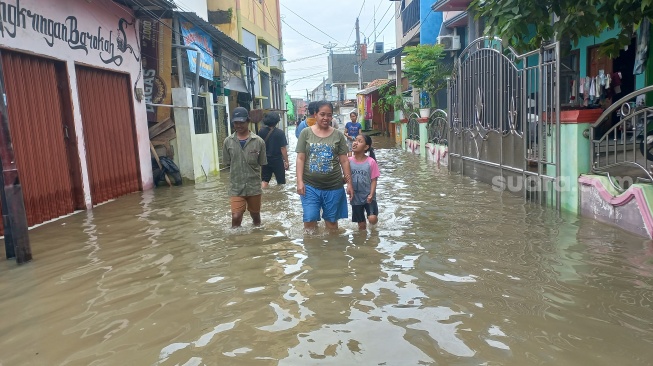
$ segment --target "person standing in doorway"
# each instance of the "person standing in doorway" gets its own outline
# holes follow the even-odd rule
[[[274,173],[277,184],[286,184],[285,171],[289,169],[289,162],[287,152],[287,147],[288,143],[285,133],[276,127],[280,120],[279,113],[270,112],[265,115],[263,119],[263,124],[268,127],[261,128],[258,134],[265,142],[266,149],[266,153],[268,164],[262,167],[261,184],[262,188],[267,188]]]
[[[348,217],[347,195],[352,196],[351,174],[347,152],[346,140],[343,133],[330,126],[333,115],[333,105],[325,100],[317,103],[317,122],[314,126],[304,129],[300,135],[296,148],[297,156],[296,168],[297,192],[301,197],[304,227],[308,231],[314,231],[321,218],[325,220],[327,230],[334,230],[338,228],[337,220]],[[343,187],[343,175],[347,186],[347,191]]]
[[[360,133],[362,129],[362,125],[357,122],[358,116],[357,112],[353,111],[350,114],[350,120],[352,121],[346,123],[345,128],[345,135],[347,139],[348,151],[348,156],[352,156],[352,143]]]
[[[261,183],[261,167],[267,164],[265,141],[258,136],[250,132],[248,128],[249,117],[247,109],[238,106],[232,114],[232,120],[235,132],[224,140],[223,155],[223,161],[225,165],[230,167],[230,187],[229,191],[232,221],[232,228],[240,227],[246,210],[250,212],[254,226],[261,226],[261,198],[262,194]]]
[[[366,230],[367,221],[374,226],[378,221],[378,207],[376,199],[376,193],[377,181],[380,174],[370,136],[359,134],[352,145],[353,156],[349,158],[352,175],[352,182],[354,193],[351,203],[352,209],[352,221],[358,224],[359,230]]]
[[[309,114],[308,118],[301,122],[299,126],[296,128],[295,133],[298,139],[301,133],[301,132],[304,128],[309,127],[315,125],[316,121],[315,115],[317,111],[316,106],[319,102],[311,102],[308,107],[308,112]]]

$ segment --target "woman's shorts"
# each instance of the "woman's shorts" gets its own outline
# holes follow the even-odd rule
[[[347,140],[348,151],[352,151],[353,140],[347,139],[346,142]]]
[[[366,217],[373,216],[378,216],[378,206],[376,200],[372,200],[371,203],[367,203],[363,205],[352,205],[352,222],[360,223],[361,222],[366,222]]]
[[[263,166],[262,167],[262,172],[261,176],[262,181],[269,183],[271,179],[273,174],[274,174],[277,184],[286,184],[284,161],[280,159],[276,159],[272,160],[273,159],[268,158],[268,164]]]
[[[340,219],[346,219],[348,216],[348,210],[347,197],[344,188],[340,188],[333,190],[321,190],[305,184],[305,195],[300,196],[303,208],[303,222],[313,222],[320,221],[321,218],[329,222],[336,222]],[[323,212],[320,218],[320,211]]]

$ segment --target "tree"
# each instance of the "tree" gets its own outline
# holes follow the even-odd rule
[[[507,41],[514,47],[520,50],[539,48],[543,42],[550,41],[557,35],[558,39],[565,38],[576,44],[581,37],[598,36],[604,31],[620,26],[622,30],[618,37],[604,42],[601,48],[602,53],[614,58],[623,47],[630,44],[632,35],[644,19],[653,19],[653,0],[485,0],[473,0],[469,8],[476,12],[476,19],[482,18],[485,22],[487,34],[496,35]]]
[[[406,56],[403,61],[404,66],[403,71],[413,86],[426,92],[429,95],[430,105],[421,105],[424,107],[438,107],[432,104],[436,101],[435,96],[437,92],[446,88],[447,84],[446,80],[451,74],[451,65],[447,64],[444,60],[445,55],[444,46],[440,44],[434,45],[421,45],[406,47],[405,50]]]

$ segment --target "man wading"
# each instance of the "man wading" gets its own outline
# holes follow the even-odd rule
[[[232,120],[235,132],[224,140],[223,161],[225,165],[230,166],[230,188],[229,192],[232,217],[232,228],[240,227],[245,211],[249,210],[254,226],[258,226],[262,223],[260,215],[262,190],[261,185],[261,166],[267,164],[265,141],[258,136],[250,132],[248,128],[249,117],[246,108],[238,107],[234,110]]]

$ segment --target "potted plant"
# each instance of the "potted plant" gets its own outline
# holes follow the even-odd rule
[[[441,90],[445,89],[447,85],[446,78],[451,75],[452,66],[444,61],[445,53],[443,45],[438,44],[434,45],[421,45],[406,47],[405,50],[406,56],[403,61],[404,65],[403,72],[413,86],[413,87],[421,89],[420,98],[420,113],[422,118],[428,118],[430,113],[430,108],[438,108],[436,94]]]
[[[384,114],[384,121],[385,119],[385,114],[391,110],[399,111],[400,115],[399,118],[400,120],[408,117],[411,109],[410,104],[406,103],[402,95],[396,95],[396,86],[388,84],[379,89],[379,99],[374,105],[380,112]]]

